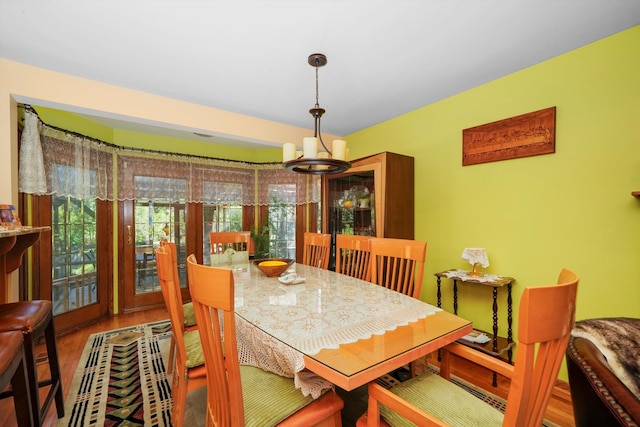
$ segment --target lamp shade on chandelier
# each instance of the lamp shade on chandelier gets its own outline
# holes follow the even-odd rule
[[[314,118],[314,136],[303,138],[302,146],[303,150],[299,151],[294,143],[285,143],[283,146],[283,166],[289,171],[306,174],[326,174],[339,173],[348,169],[352,165],[347,160],[347,153],[346,142],[343,140],[334,140],[331,145],[331,150],[326,146],[322,138],[320,127],[321,117],[326,111],[319,106],[318,87],[318,68],[327,64],[327,57],[323,54],[317,53],[309,56],[308,63],[315,68],[316,88],[316,102],[314,107],[308,111]]]

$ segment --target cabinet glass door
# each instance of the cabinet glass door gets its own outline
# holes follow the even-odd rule
[[[331,264],[335,264],[335,234],[342,234],[376,236],[375,192],[374,177],[374,171],[370,170],[328,179],[328,194],[326,212],[328,212],[328,231],[332,236],[332,249]],[[335,265],[329,265],[332,270]]]

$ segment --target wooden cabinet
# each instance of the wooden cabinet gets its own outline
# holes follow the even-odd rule
[[[384,152],[352,161],[352,167],[344,173],[323,176],[322,211],[322,231],[332,235],[332,246],[330,268],[334,268],[335,252],[335,234],[349,234],[410,239],[414,239],[414,157],[388,152]]]

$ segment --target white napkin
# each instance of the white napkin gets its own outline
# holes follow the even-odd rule
[[[297,273],[290,273],[281,276],[277,279],[282,283],[288,285],[303,283],[305,279]]]

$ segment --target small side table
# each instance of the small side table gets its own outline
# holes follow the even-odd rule
[[[453,302],[454,314],[457,315],[458,307],[457,293],[458,289],[458,281],[471,284],[487,286],[492,288],[493,303],[492,307],[493,317],[493,334],[487,334],[491,340],[484,344],[476,343],[462,339],[458,340],[458,342],[476,349],[492,356],[502,358],[512,362],[512,354],[514,345],[512,327],[513,314],[512,307],[512,286],[515,281],[513,277],[508,277],[491,275],[487,275],[481,278],[468,275],[468,272],[460,270],[447,270],[447,271],[436,273],[437,283],[437,306],[441,309],[441,278],[451,278],[453,282]],[[498,305],[497,301],[498,289],[504,287],[505,285],[507,289],[507,337],[502,337],[498,335]],[[493,385],[496,386],[498,381],[494,372],[493,377]],[[506,352],[507,358],[503,357]]]

